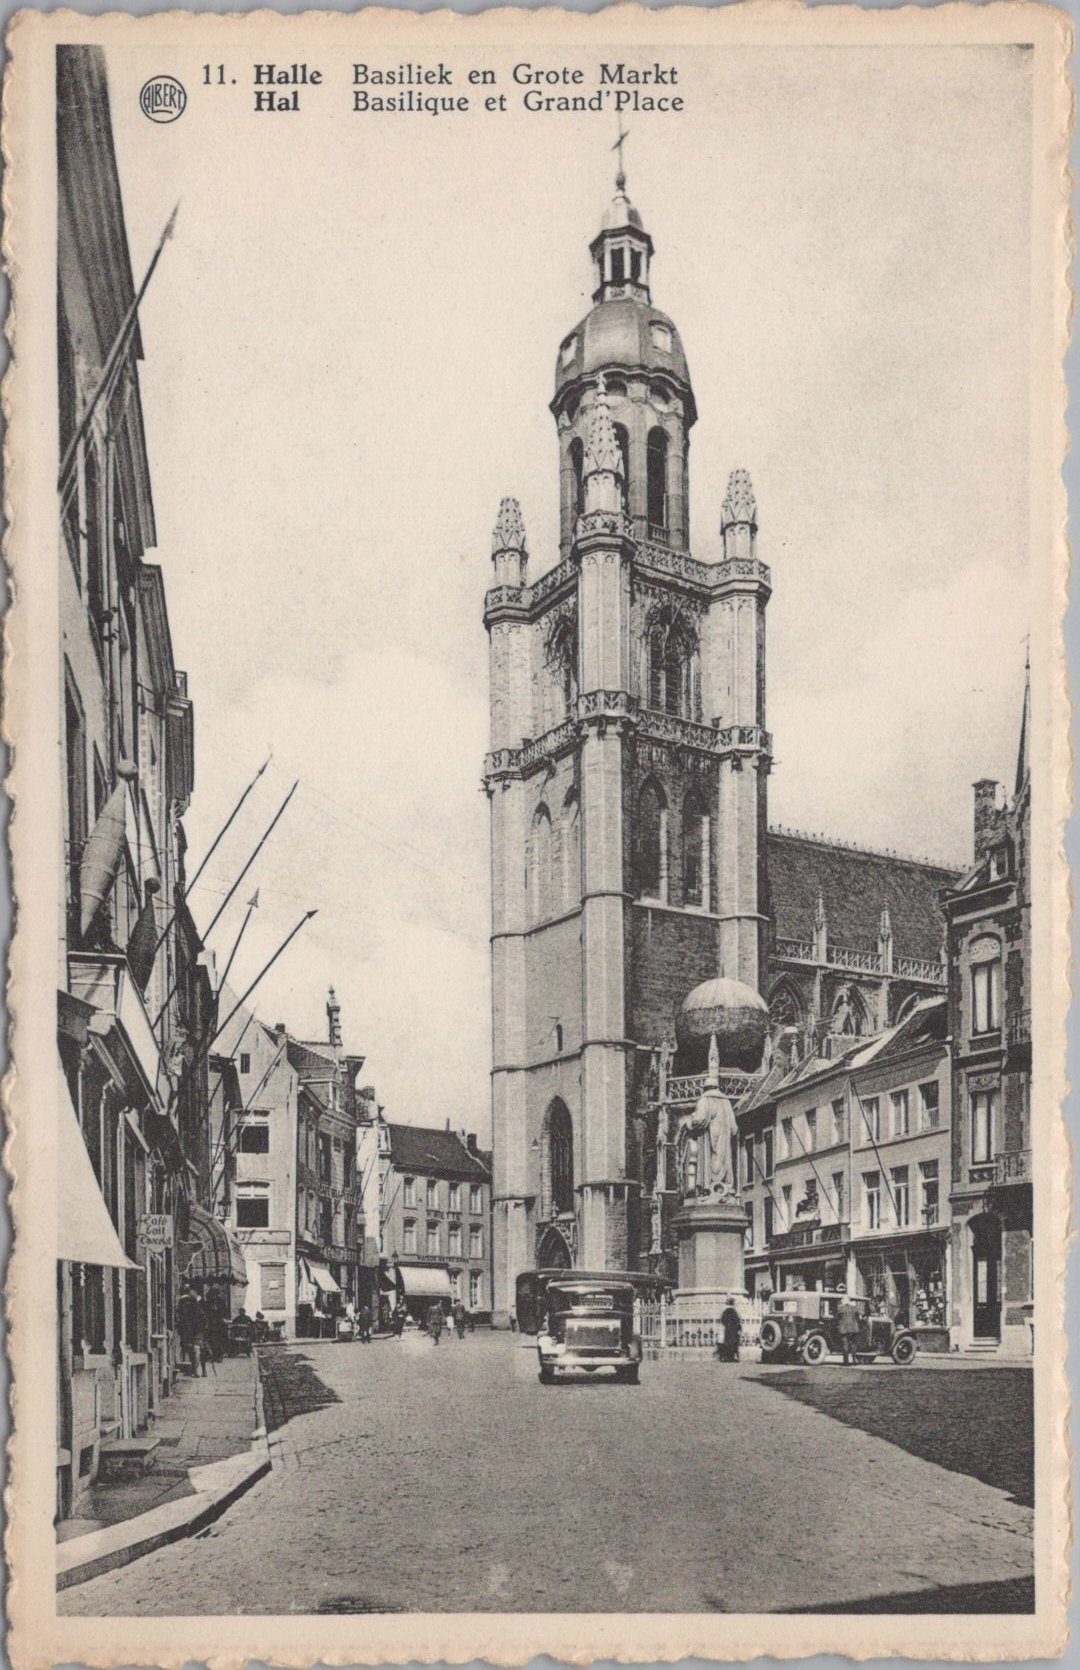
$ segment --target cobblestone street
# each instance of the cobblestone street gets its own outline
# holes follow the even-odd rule
[[[966,1456],[962,1429],[978,1430],[983,1405],[1001,1410],[995,1441],[1022,1457],[1030,1448],[1028,1370],[958,1368],[846,1370],[832,1363],[809,1373],[827,1395],[811,1396],[805,1369],[784,1396],[778,1371],[711,1364],[643,1367],[640,1388],[593,1382],[539,1386],[532,1344],[516,1336],[480,1334],[434,1347],[424,1338],[341,1345],[306,1342],[264,1355],[266,1418],[275,1455],[274,1469],[207,1531],[59,1595],[59,1611],[89,1615],[400,1611],[549,1611],[1028,1610],[1031,1604],[1032,1519],[1014,1470],[997,1478],[982,1452]],[[906,1437],[931,1424],[944,1399],[957,1442],[931,1459]],[[971,1420],[956,1418],[968,1398]]]

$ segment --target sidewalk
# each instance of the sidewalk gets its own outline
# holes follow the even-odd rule
[[[271,1467],[264,1423],[257,1355],[248,1357],[229,1357],[209,1367],[206,1377],[180,1379],[146,1436],[156,1442],[148,1469],[136,1477],[92,1486],[79,1502],[79,1515],[57,1526],[57,1588],[64,1588],[124,1564],[160,1546],[204,1527]]]

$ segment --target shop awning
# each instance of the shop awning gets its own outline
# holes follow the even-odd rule
[[[189,1203],[189,1236],[179,1244],[179,1261],[182,1275],[191,1280],[225,1280],[242,1287],[248,1286],[247,1269],[242,1250],[224,1224],[196,1202]]]
[[[72,1102],[67,1081],[62,1071],[58,1070],[57,1202],[58,1210],[57,1258],[64,1261],[135,1270],[136,1265],[123,1250],[97,1181]]]
[[[381,1291],[390,1292],[397,1292],[397,1286],[394,1271],[391,1269],[382,1268],[379,1273],[379,1283]]]
[[[417,1299],[450,1299],[452,1295],[448,1270],[445,1266],[415,1265],[398,1264],[397,1269],[398,1283],[405,1297]]]
[[[312,1260],[307,1260],[306,1263],[312,1280],[319,1289],[328,1294],[340,1293],[341,1289],[326,1265]]]

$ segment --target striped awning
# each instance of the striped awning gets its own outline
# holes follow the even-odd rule
[[[408,1265],[399,1263],[396,1268],[399,1287],[405,1297],[416,1299],[448,1299],[452,1298],[448,1268],[441,1265]]]
[[[224,1224],[196,1202],[189,1204],[189,1236],[179,1244],[179,1259],[181,1274],[190,1280],[226,1280],[238,1286],[248,1286],[247,1269],[242,1250]]]

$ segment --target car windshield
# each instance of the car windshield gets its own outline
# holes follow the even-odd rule
[[[549,1304],[555,1309],[611,1309],[628,1307],[632,1299],[632,1288],[620,1286],[553,1286],[548,1293]]]

